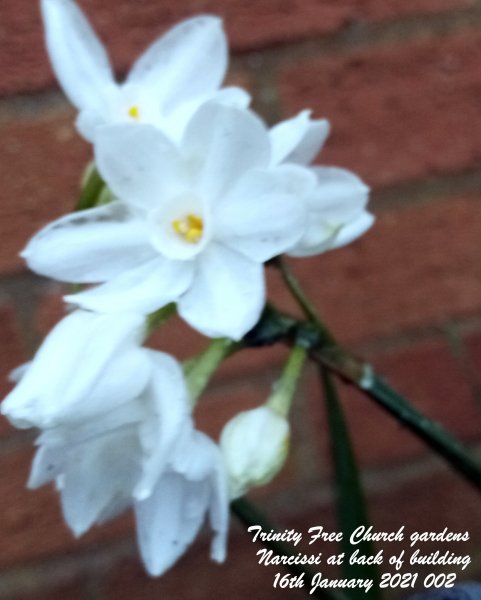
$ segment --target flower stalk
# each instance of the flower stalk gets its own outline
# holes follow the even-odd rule
[[[192,404],[195,404],[198,398],[206,388],[210,380],[221,363],[229,354],[233,352],[238,344],[233,340],[226,338],[219,338],[213,340],[204,352],[184,363],[184,373]]]
[[[277,311],[274,307],[270,306],[263,316],[266,320],[265,330],[262,324],[262,318],[259,324],[248,337],[254,345],[261,345],[283,340],[291,344],[300,336],[309,347],[309,359],[335,373],[345,381],[355,386],[401,423],[427,445],[441,456],[457,471],[476,487],[481,490],[481,465],[455,436],[446,431],[439,423],[432,421],[415,408],[400,394],[385,382],[374,370],[371,365],[356,357],[342,347],[322,322],[286,263],[278,260],[273,263],[278,267],[287,286],[309,319],[309,324],[300,322]]]
[[[280,377],[276,382],[268,399],[264,404],[254,409],[242,411],[226,423],[220,437],[220,445],[223,455],[229,482],[230,497],[234,499],[245,495],[249,489],[268,483],[280,472],[287,458],[290,444],[290,429],[288,416],[301,373],[307,357],[306,347],[294,345]]]
[[[277,257],[271,262],[279,271],[283,280],[294,299],[295,299],[309,321],[315,324],[318,331],[322,335],[326,342],[330,341],[330,342],[334,343],[334,338],[327,328],[322,322],[316,308],[309,299],[302,288],[299,282],[290,269],[285,260],[281,257]]]
[[[176,307],[175,303],[170,303],[156,311],[148,316],[146,321],[147,337],[156,329],[165,323],[171,317],[176,314]]]
[[[288,416],[292,402],[293,397],[296,390],[301,373],[307,357],[307,351],[303,346],[295,345],[291,351],[280,378],[276,383],[273,392],[269,398],[267,406],[284,418]]]

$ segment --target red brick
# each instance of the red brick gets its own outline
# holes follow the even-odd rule
[[[370,232],[354,244],[312,259],[292,260],[290,264],[302,283],[308,295],[319,308],[326,322],[340,339],[349,344],[363,340],[393,334],[406,329],[441,323],[447,319],[478,315],[481,308],[481,279],[480,274],[481,254],[481,215],[477,199],[452,198],[432,205],[413,206],[397,211],[382,213]],[[284,307],[287,303],[287,297],[278,278],[271,274],[271,297]]]
[[[20,575],[21,581],[17,590],[12,590],[2,594],[3,600],[64,600],[68,597],[68,600],[85,600],[84,582],[80,579],[69,583],[54,584],[47,586],[42,583],[38,583],[29,579],[28,582],[24,580],[25,576]]]
[[[478,580],[481,575],[481,567],[478,548],[481,537],[480,517],[481,511],[478,492],[453,473],[441,472],[425,476],[419,475],[398,484],[389,486],[370,501],[370,511],[372,520],[378,531],[391,531],[402,525],[406,525],[406,540],[395,547],[405,548],[407,557],[418,547],[422,554],[428,555],[436,550],[453,552],[459,555],[470,555],[472,562],[466,570],[451,566],[434,568],[428,565],[414,568],[406,562],[402,572],[420,572],[419,581],[422,582],[428,573],[453,572],[457,573],[457,581]],[[468,531],[471,540],[464,542],[422,542],[410,549],[408,537],[414,532],[442,532],[447,527],[449,531],[462,533]],[[399,588],[392,596],[393,600],[407,597]],[[392,544],[385,544],[385,553],[392,553]],[[385,572],[391,570],[384,567]],[[423,586],[418,586],[420,592]]]
[[[298,60],[281,70],[279,82],[283,97],[285,114],[290,115],[305,107],[312,107],[316,114],[330,119],[333,133],[321,157],[322,162],[341,165],[356,170],[373,186],[385,186],[409,180],[477,167],[481,156],[481,122],[479,118],[479,96],[481,88],[481,76],[477,59],[481,51],[481,35],[477,32],[463,32],[440,38],[431,38],[373,47],[344,54]]]
[[[0,219],[0,236],[2,240],[0,255],[0,272],[14,271],[23,267],[23,262],[17,255],[34,232],[54,218],[71,210],[75,204],[79,187],[79,182],[90,155],[87,146],[75,133],[73,125],[73,113],[68,111],[59,114],[52,112],[38,120],[30,119],[0,123],[0,133],[2,140],[0,159],[4,173],[8,174],[3,180],[1,196],[2,208]]]
[[[474,6],[474,0],[424,0],[404,2],[397,0],[386,2],[378,0],[351,0],[341,3],[331,0],[320,3],[315,0],[249,0],[230,0],[223,2],[216,0],[190,0],[175,5],[165,0],[153,3],[140,3],[109,0],[100,4],[90,0],[80,2],[106,42],[117,66],[124,70],[144,48],[147,41],[153,40],[169,26],[184,18],[201,13],[218,14],[224,18],[232,47],[236,50],[261,48],[274,43],[301,40],[309,37],[341,30],[353,22],[373,22],[393,20],[399,17],[435,13]],[[34,3],[20,8],[16,0],[4,0],[0,50],[2,73],[0,92],[7,93],[36,90],[52,85],[52,78],[44,48],[38,8]]]
[[[426,416],[438,422],[450,432],[465,441],[481,440],[481,409],[472,394],[463,372],[451,354],[446,344],[441,339],[432,339],[371,359],[375,369],[417,409]],[[363,465],[388,465],[405,463],[433,451],[373,401],[350,386],[341,384],[339,387],[352,438],[359,459]],[[320,386],[313,382],[311,396],[311,409],[317,423],[317,441],[327,451],[329,437]]]
[[[408,531],[442,531],[446,526],[451,531],[470,531],[470,543],[458,543],[457,548],[472,551],[478,545],[481,534],[481,509],[478,492],[455,473],[445,470],[429,475],[417,475],[393,485],[386,485],[384,490],[371,499],[372,519],[378,529],[389,529],[405,523]],[[424,543],[424,548],[440,547],[438,542]],[[476,568],[479,573],[481,566],[478,561]],[[446,547],[455,545],[446,543]]]
[[[41,298],[36,315],[35,326],[36,332],[41,341],[67,313],[66,310],[67,306],[63,300],[62,296],[66,293],[68,286],[61,284],[54,283],[51,287]]]
[[[0,521],[0,534],[2,541],[0,549],[0,563],[3,567],[40,559],[55,554],[74,552],[93,544],[99,544],[123,537],[131,530],[130,517],[127,515],[114,521],[108,525],[96,528],[81,538],[76,540],[64,524],[57,495],[52,486],[45,486],[37,490],[31,491],[25,488],[33,452],[30,448],[28,451],[21,450],[2,456],[0,462],[0,499],[2,519]]]
[[[477,331],[466,335],[465,342],[467,353],[467,358],[468,362],[466,366],[473,371],[470,373],[473,380],[473,384],[477,385],[478,391],[481,395],[481,331]]]
[[[25,350],[16,314],[13,306],[5,302],[0,305],[0,329],[1,333],[0,340],[0,399],[3,399],[8,392],[13,386],[8,380],[9,373],[15,368],[26,362]],[[9,435],[14,431],[3,416],[0,419],[0,438]]]

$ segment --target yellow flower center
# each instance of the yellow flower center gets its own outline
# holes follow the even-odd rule
[[[188,243],[195,244],[201,240],[203,233],[204,226],[202,218],[194,214],[189,214],[182,219],[172,221],[173,230],[183,239]]]
[[[129,108],[128,113],[129,117],[135,120],[138,120],[140,116],[140,111],[138,106],[134,105]]]

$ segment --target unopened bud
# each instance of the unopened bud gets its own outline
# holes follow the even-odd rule
[[[290,432],[287,419],[271,409],[267,404],[258,408],[242,412],[237,415],[226,424],[221,434],[220,445],[223,455],[229,480],[230,495],[233,500],[243,495],[251,488],[270,482],[283,466],[288,453]]]

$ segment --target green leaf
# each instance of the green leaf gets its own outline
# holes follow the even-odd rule
[[[360,526],[370,527],[369,520],[361,481],[353,447],[351,441],[348,428],[332,375],[324,367],[320,367],[320,374],[325,396],[326,405],[335,475],[336,497],[336,509],[338,524],[338,528],[343,534],[341,545],[341,551],[345,553],[342,569],[343,577],[350,579],[372,579],[374,584],[370,591],[366,592],[361,588],[355,588],[346,592],[350,599],[378,600],[382,597],[379,587],[379,575],[376,565],[369,565],[349,564],[349,557],[355,549],[350,543],[350,536],[355,529]],[[355,546],[361,556],[373,556],[377,553],[371,542],[363,541]]]

